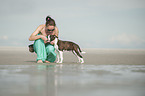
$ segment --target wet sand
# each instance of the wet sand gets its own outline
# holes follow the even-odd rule
[[[37,64],[35,60],[36,58],[36,54],[28,52],[28,48],[7,48],[1,47],[0,50],[0,96],[145,96],[145,90],[144,92],[145,86],[145,50],[133,50],[111,49],[83,49],[87,52],[83,55],[85,63],[83,64],[76,63],[77,59],[72,53],[68,52],[64,52],[64,63],[62,64],[50,63],[52,64]]]

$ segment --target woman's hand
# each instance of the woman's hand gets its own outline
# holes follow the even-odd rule
[[[46,36],[42,35],[41,34],[41,39],[45,41],[47,41],[48,40]]]
[[[54,40],[49,43],[53,45],[56,43],[54,43],[55,41]]]
[[[46,36],[42,35],[41,34],[41,39],[44,40],[44,43],[47,43],[47,39],[48,40]]]

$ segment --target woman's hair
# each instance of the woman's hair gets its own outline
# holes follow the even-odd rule
[[[51,26],[56,26],[55,20],[53,19],[49,16],[47,16],[46,19],[46,26],[50,25]]]

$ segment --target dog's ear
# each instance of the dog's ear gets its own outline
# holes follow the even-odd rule
[[[58,38],[58,36],[54,35],[55,38]]]
[[[55,35],[50,35],[50,41],[53,41],[55,39]]]

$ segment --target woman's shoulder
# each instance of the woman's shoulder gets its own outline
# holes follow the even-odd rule
[[[39,25],[36,30],[39,32],[40,32],[44,29],[45,25],[46,24],[41,24],[43,25]]]
[[[42,28],[41,29],[45,27],[45,24],[42,24],[38,26],[38,28]]]

